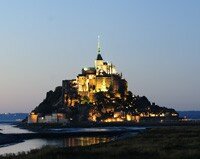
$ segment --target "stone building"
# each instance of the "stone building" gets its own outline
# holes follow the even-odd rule
[[[64,80],[63,83],[63,100],[64,104],[69,106],[73,106],[80,102],[83,98],[88,98],[88,101],[91,103],[95,102],[95,96],[94,98],[95,93],[100,92],[105,92],[112,91],[113,94],[117,97],[121,98],[125,95],[127,94],[127,80],[123,79],[121,74],[117,73],[116,67],[111,63],[105,62],[102,57],[99,49],[97,57],[95,61],[94,67],[91,67],[83,68],[81,74],[78,75],[76,79],[72,80]]]
[[[29,124],[33,123],[37,123],[38,121],[38,114],[36,114],[32,112],[32,114],[31,112],[28,116],[28,122]]]

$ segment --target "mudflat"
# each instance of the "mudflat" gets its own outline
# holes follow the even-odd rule
[[[96,145],[84,147],[60,148],[50,147],[46,147],[37,150],[33,150],[26,154],[10,155],[2,157],[0,158],[4,159],[12,158],[19,159],[47,159],[45,158],[52,159],[67,159],[65,158],[72,159],[86,158],[105,159],[119,159],[123,158],[144,159],[148,158],[149,159],[200,159],[200,129],[199,125],[195,126],[192,126],[166,126],[154,128],[147,129],[147,131],[142,132],[135,136],[125,138],[125,139],[103,144]]]

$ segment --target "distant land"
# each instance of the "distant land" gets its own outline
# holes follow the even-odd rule
[[[200,121],[200,111],[178,111],[179,115],[179,117],[183,118],[186,117],[189,119],[199,119]]]
[[[0,116],[0,120],[1,124],[3,122],[9,122],[20,121],[24,119],[28,116],[28,113],[1,113]],[[180,117],[182,118],[187,117],[189,119],[199,119],[200,121],[200,111],[178,111]]]
[[[1,124],[3,122],[10,122],[21,121],[27,117],[28,115],[28,113],[1,113],[0,116],[0,120]]]

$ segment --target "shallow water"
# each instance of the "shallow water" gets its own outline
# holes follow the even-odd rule
[[[0,147],[0,155],[4,155],[9,153],[13,153],[16,154],[20,152],[25,152],[29,151],[33,149],[38,149],[44,146],[48,146],[67,147],[82,146],[86,146],[94,144],[105,143],[103,142],[108,142],[112,139],[109,137],[71,137],[69,138],[49,139],[34,139],[26,140],[23,142],[15,144],[8,145],[4,145],[4,147]],[[0,124],[0,133],[8,134],[11,133],[18,133],[16,134],[25,133],[33,133],[33,132],[15,127],[13,126],[15,125],[5,124]],[[68,130],[65,129],[61,131],[72,131],[70,132],[77,131],[89,131],[91,130],[78,128],[76,129],[71,128]],[[53,131],[59,131],[57,130],[50,130]],[[98,131],[98,129],[95,129],[95,131]],[[91,131],[94,131],[92,128]]]
[[[0,155],[4,155],[9,153],[13,153],[17,154],[19,152],[27,152],[33,149],[38,149],[44,146],[48,146],[65,147],[83,146],[93,145],[91,144],[97,144],[101,143],[108,142],[112,139],[111,138],[103,137],[81,137],[77,138],[73,138],[57,139],[53,139],[49,140],[45,139],[37,139],[27,140],[23,142],[17,144],[11,145],[4,147],[0,148]]]
[[[16,128],[13,124],[9,124],[5,123],[6,124],[1,123],[0,126],[0,133],[6,134],[17,133],[15,134],[26,133],[34,133],[30,131],[25,129],[21,129],[17,127]]]
[[[0,147],[0,155],[4,155],[10,153],[14,153],[16,154],[20,152],[27,152],[33,149],[38,149],[44,146],[48,146],[67,147],[82,146],[86,146],[96,144],[103,143],[111,141],[115,137],[71,137],[69,138],[49,139],[34,139],[26,140],[23,142],[11,145],[5,145],[4,147]],[[105,127],[103,128],[74,128],[54,129],[49,129],[50,132],[96,132],[113,131],[130,130],[128,131],[136,130],[140,129],[141,130],[146,128],[136,127]],[[8,134],[11,133],[33,133],[33,132],[15,127],[13,125],[5,124],[0,124],[0,133]]]
[[[120,126],[122,127],[102,127],[86,128],[61,128],[53,129],[49,129],[49,132],[101,132],[116,131],[120,131],[125,130],[130,131],[139,130],[146,129],[143,127],[124,127]]]

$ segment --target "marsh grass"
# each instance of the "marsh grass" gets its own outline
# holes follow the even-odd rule
[[[62,148],[45,147],[39,150],[32,150],[27,154],[23,153],[19,153],[18,155],[11,154],[0,158],[3,159],[82,159],[80,158],[89,159],[122,159],[120,158],[127,159],[161,159],[200,159],[200,126],[178,126],[176,127],[164,127],[149,129],[143,133],[133,137],[130,137],[126,139],[103,144],[96,145],[84,147]]]

